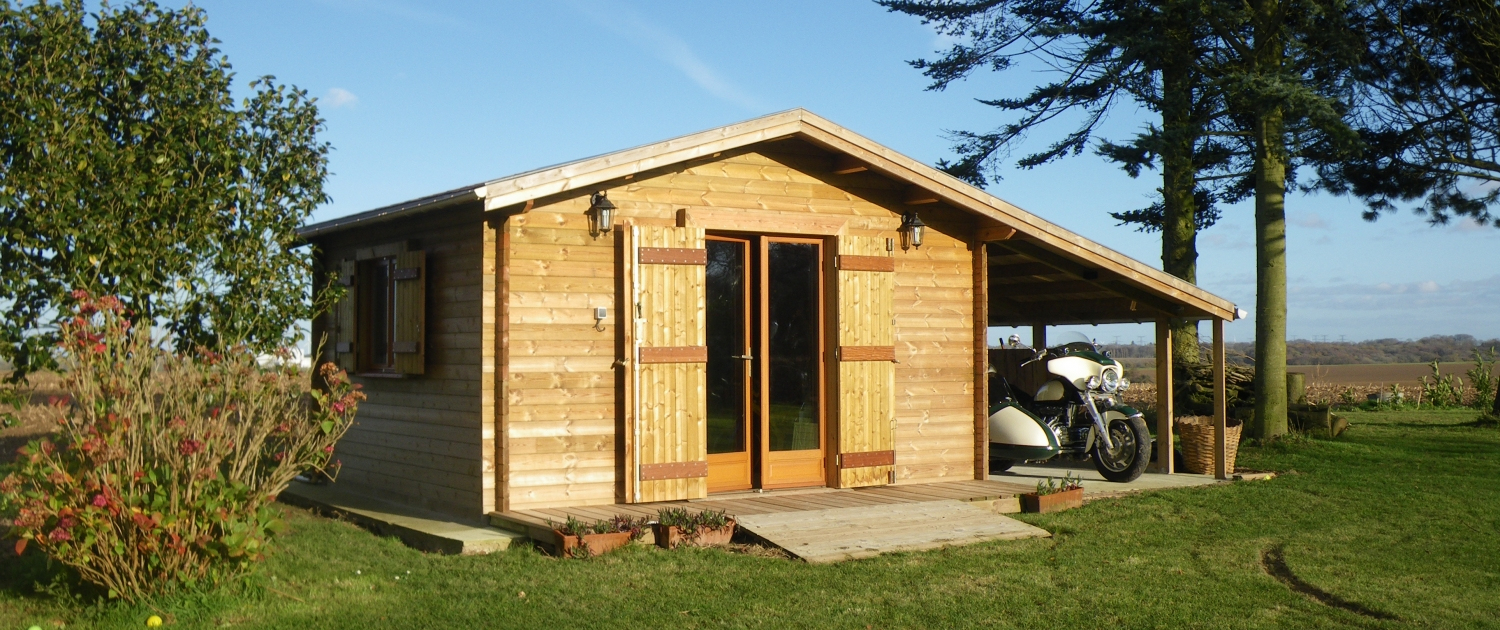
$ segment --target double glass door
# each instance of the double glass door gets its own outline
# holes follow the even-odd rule
[[[821,358],[823,345],[823,254],[820,240],[767,237],[734,238],[709,235],[707,242],[706,331],[707,340],[709,492],[824,485],[824,371]]]

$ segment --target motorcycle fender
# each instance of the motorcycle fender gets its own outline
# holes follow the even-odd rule
[[[1126,419],[1137,416],[1142,415],[1139,411],[1127,406],[1116,406],[1102,413],[1106,426],[1112,421],[1116,419]],[[1088,448],[1092,448],[1092,444],[1095,431],[1090,430],[1090,443]],[[1153,435],[1150,440],[1155,444],[1155,438]]]
[[[1057,454],[1060,450],[1056,438],[1041,420],[1025,409],[1013,403],[1004,403],[997,406],[989,418],[989,438],[992,456],[1001,456],[1012,459],[1032,460],[1047,459]]]

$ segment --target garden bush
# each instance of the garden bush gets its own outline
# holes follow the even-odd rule
[[[264,555],[270,538],[283,527],[268,504],[300,473],[336,471],[333,447],[349,426],[362,395],[331,363],[319,369],[321,389],[313,389],[309,375],[293,365],[260,368],[253,353],[242,348],[172,353],[144,327],[132,328],[119,301],[109,297],[94,300],[80,292],[77,315],[60,324],[62,338],[58,350],[69,397],[52,402],[60,429],[51,437],[23,447],[11,473],[0,481],[0,514],[13,519],[12,532],[18,554],[32,546],[75,571],[83,580],[107,590],[109,596],[133,600],[178,586],[216,584],[241,572]]]

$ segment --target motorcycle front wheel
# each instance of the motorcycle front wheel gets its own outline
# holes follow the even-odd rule
[[[1151,444],[1151,439],[1144,419],[1139,416],[1128,417],[1118,417],[1107,420],[1107,429],[1114,449],[1106,449],[1101,441],[1096,442],[1092,456],[1097,471],[1107,480],[1113,482],[1130,482],[1140,477],[1149,463]]]

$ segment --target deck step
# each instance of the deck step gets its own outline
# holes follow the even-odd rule
[[[1051,536],[1047,531],[999,514],[974,504],[957,500],[944,500],[874,506],[801,511],[739,516],[739,526],[758,537],[810,563],[825,563],[870,557],[884,553],[923,550],[995,540],[1008,540]]]

